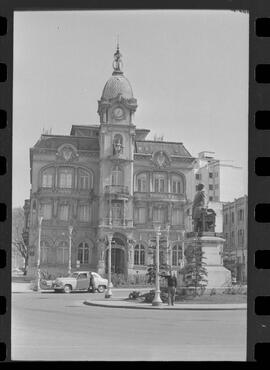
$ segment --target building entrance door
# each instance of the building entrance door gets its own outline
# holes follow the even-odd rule
[[[123,250],[119,248],[112,248],[112,271],[113,273],[122,274],[124,273],[124,250]]]
[[[125,274],[126,272],[126,261],[125,248],[125,244],[122,238],[117,236],[116,236],[112,238],[111,261],[111,269],[112,273],[121,274]],[[106,255],[106,266],[105,271],[107,274],[108,270],[108,250],[107,248]]]
[[[125,253],[123,249],[115,247],[112,247],[111,254],[111,269],[112,273],[123,274],[124,274],[125,270]],[[106,274],[108,270],[108,249],[106,252]]]

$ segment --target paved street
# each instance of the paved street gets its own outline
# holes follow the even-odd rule
[[[39,293],[14,293],[12,297],[12,360],[103,360],[107,361],[120,360],[134,361],[138,360],[201,361],[207,360],[226,361],[244,361],[246,350],[246,311],[172,311],[119,309],[87,306],[82,303],[86,300],[100,300],[105,294],[74,293],[64,294],[47,292]],[[114,297],[127,297],[128,291],[114,291]]]

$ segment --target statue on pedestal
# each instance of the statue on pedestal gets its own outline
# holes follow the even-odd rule
[[[193,228],[194,232],[200,233],[205,232],[215,232],[215,220],[216,214],[214,210],[212,209],[208,209],[205,205],[205,197],[204,186],[203,184],[199,184],[197,189],[198,189],[197,193],[195,195],[193,202],[192,210]]]
[[[204,185],[200,183],[197,187],[198,190],[194,198],[192,208],[192,212],[193,228],[194,232],[198,232],[198,233],[203,231],[203,219],[205,208],[205,198]]]

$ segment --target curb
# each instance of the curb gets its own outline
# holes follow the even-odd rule
[[[182,305],[182,307],[178,307],[174,306],[174,308],[166,306],[158,306],[156,307],[149,304],[149,306],[139,306],[131,305],[129,306],[117,304],[107,304],[85,301],[82,303],[89,306],[103,307],[108,308],[114,308],[135,309],[145,309],[150,310],[148,309],[157,310],[191,310],[195,311],[208,310],[206,311],[215,310],[222,310],[220,311],[229,310],[247,310],[247,306],[243,304],[243,306],[235,307],[231,306],[228,304],[229,307],[211,307],[216,305],[212,304],[206,307],[193,307],[185,305]]]

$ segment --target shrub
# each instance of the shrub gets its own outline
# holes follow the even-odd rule
[[[117,286],[125,285],[126,283],[126,281],[123,274],[113,273],[112,272],[111,279],[112,283],[114,287],[119,287]]]
[[[234,295],[237,294],[241,294],[246,295],[247,293],[247,287],[245,286],[239,285],[235,285],[233,286],[228,288],[223,291],[223,294],[230,294]]]
[[[141,296],[144,297],[144,302],[147,303],[152,303],[153,300],[155,295],[155,290],[149,290],[151,291]],[[161,299],[163,303],[169,302],[168,301],[168,296],[167,289],[161,289],[160,296]]]
[[[130,293],[128,298],[134,300],[142,296],[141,292],[134,290],[136,291],[133,291]]]

